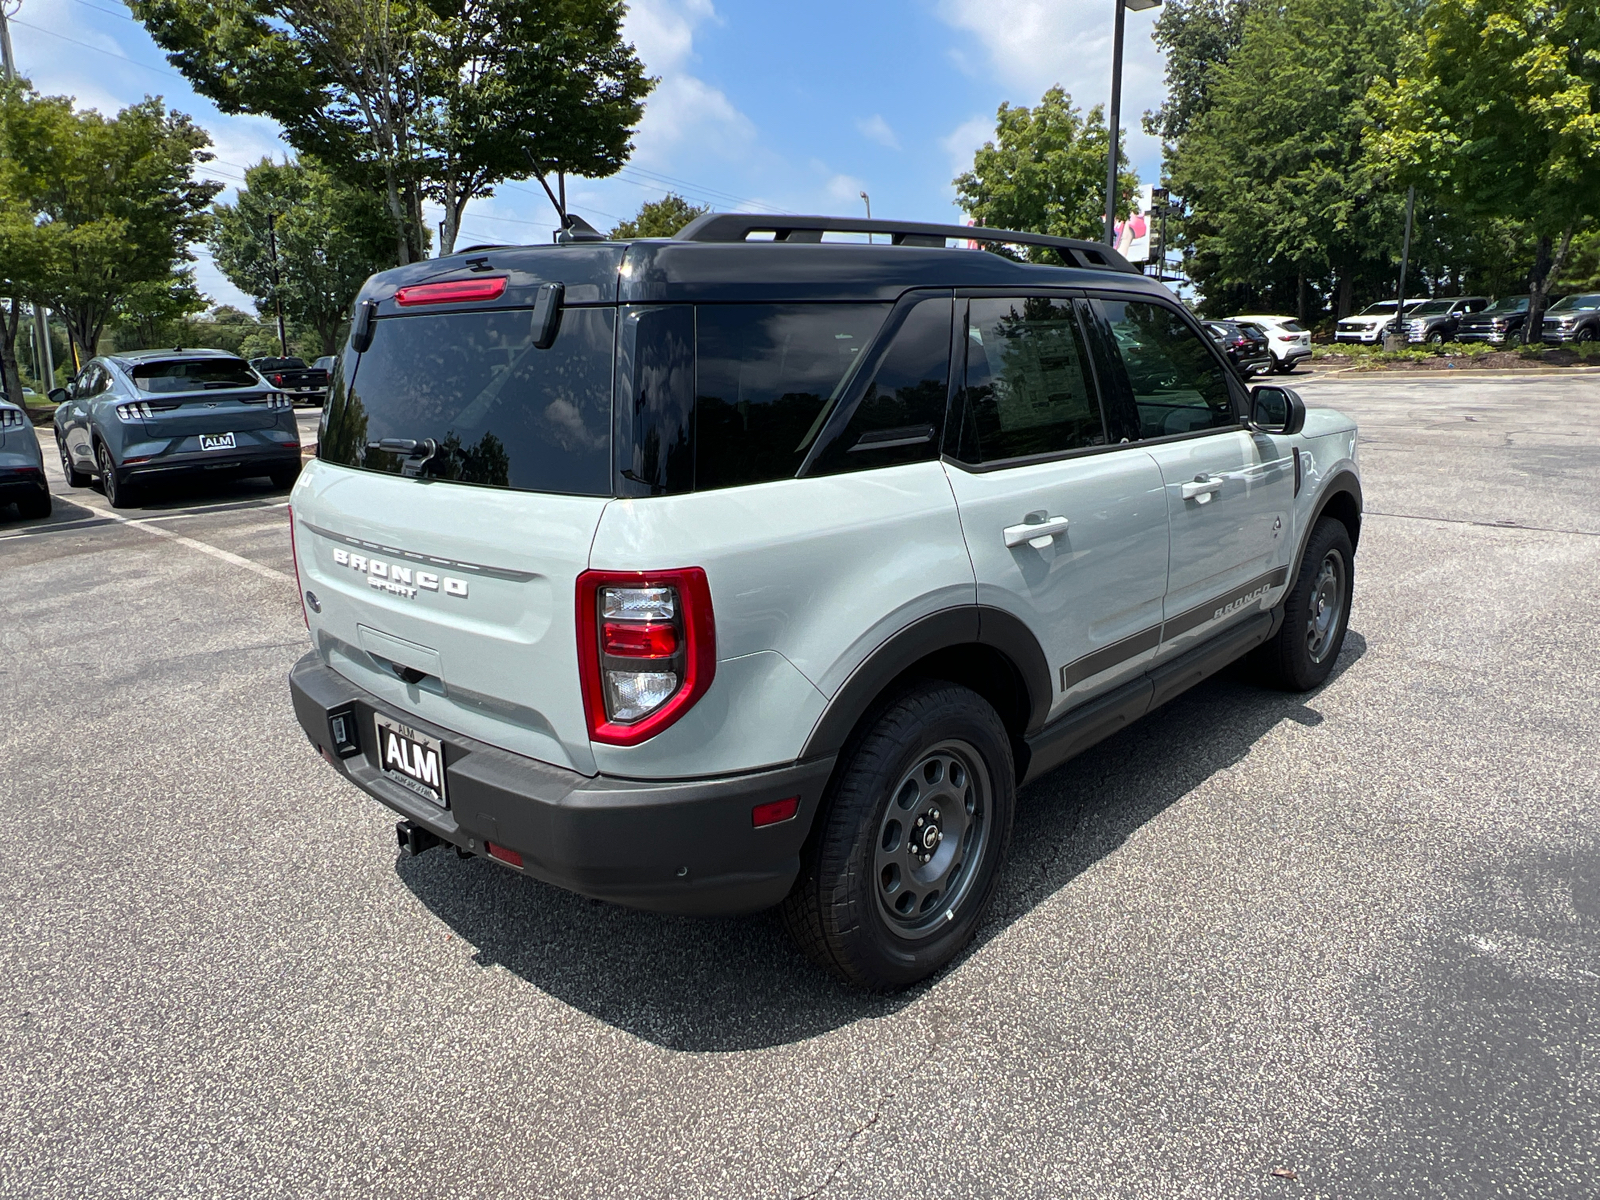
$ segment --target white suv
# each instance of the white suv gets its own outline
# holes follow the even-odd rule
[[[1274,373],[1291,373],[1301,361],[1309,361],[1313,355],[1309,331],[1294,318],[1269,315],[1245,315],[1229,318],[1236,322],[1251,324],[1259,328],[1266,335],[1272,360],[1271,369]]]
[[[800,944],[827,968],[865,987],[905,986],[950,961],[978,925],[1006,852],[1018,788],[1249,652],[1279,686],[1309,689],[1330,674],[1347,626],[1361,511],[1354,423],[1273,386],[1248,390],[1171,293],[1100,245],[1004,231],[872,221],[708,215],[672,239],[479,248],[376,275],[363,289],[311,463],[291,496],[296,563],[313,649],[290,674],[296,716],[329,764],[400,815],[399,842],[414,853],[444,842],[584,895],[687,914],[741,912],[780,904]],[[971,240],[1046,248],[1066,265],[1035,265],[962,247]],[[824,241],[831,232],[881,234],[876,245]]]

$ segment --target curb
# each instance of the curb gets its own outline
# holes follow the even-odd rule
[[[1568,367],[1497,368],[1425,369],[1348,367],[1322,373],[1313,373],[1309,378],[1333,378],[1346,375],[1351,375],[1420,378],[1426,379],[1441,378],[1447,379],[1476,378],[1482,379],[1563,376],[1585,376],[1600,375],[1600,366]]]

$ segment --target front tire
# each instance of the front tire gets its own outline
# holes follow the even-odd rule
[[[1015,804],[1015,776],[1009,736],[996,711],[975,692],[947,682],[925,682],[900,693],[845,746],[794,888],[781,906],[785,924],[801,948],[820,965],[849,982],[873,990],[901,989],[925,978],[951,961],[968,944],[991,898],[1009,844]]]
[[[58,439],[58,452],[61,458],[63,473],[69,486],[75,488],[84,488],[89,486],[91,482],[91,475],[76,468],[64,443]]]
[[[1353,594],[1353,548],[1347,528],[1340,521],[1325,516],[1314,528],[1302,558],[1299,573],[1286,598],[1284,621],[1275,637],[1256,651],[1254,657],[1268,683],[1290,691],[1308,691],[1327,680],[1339,655],[1347,629]]]

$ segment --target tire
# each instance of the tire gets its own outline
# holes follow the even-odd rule
[[[1593,327],[1585,326],[1578,329],[1572,339],[1574,343],[1587,343],[1595,339],[1595,331]]]
[[[92,478],[90,474],[79,470],[75,467],[64,444],[58,439],[58,452],[61,458],[63,473],[69,486],[75,488],[84,488],[89,486]]]
[[[1015,803],[1015,775],[1009,735],[995,710],[976,693],[952,683],[929,681],[909,686],[868,719],[844,748],[802,861],[801,873],[781,909],[784,922],[801,949],[821,966],[849,982],[873,990],[899,989],[921,981],[951,961],[969,942],[990,901],[1009,844]]]
[[[1290,360],[1274,357],[1271,362],[1271,373],[1280,375],[1292,373],[1295,364]]]
[[[1445,335],[1441,332],[1436,331],[1428,336],[1427,343],[1433,346],[1442,346],[1445,342]]]
[[[52,510],[52,502],[50,494],[47,490],[41,490],[33,495],[16,501],[17,506],[20,516],[25,519],[35,520],[50,517]]]
[[[99,464],[102,490],[112,508],[120,509],[131,506],[133,502],[133,489],[116,468],[111,453],[104,443],[100,443],[97,448],[97,460]]]
[[[1294,583],[1286,597],[1284,619],[1278,633],[1252,656],[1267,684],[1291,691],[1309,691],[1326,681],[1339,655],[1347,631],[1353,593],[1353,549],[1347,528],[1339,520],[1325,517],[1316,524],[1308,542]]]
[[[269,473],[270,482],[275,489],[284,490],[291,488],[298,478],[302,468],[298,464],[292,467],[275,470]]]

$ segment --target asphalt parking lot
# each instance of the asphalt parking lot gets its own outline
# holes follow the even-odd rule
[[[771,915],[709,922],[626,912],[441,852],[398,858],[391,814],[338,780],[307,744],[290,713],[285,673],[305,647],[281,494],[262,481],[200,486],[112,516],[98,492],[70,492],[48,452],[58,514],[42,525],[0,511],[0,809],[8,839],[0,856],[0,1193],[7,1196],[694,1197],[1586,1196],[1600,1188],[1600,701],[1595,597],[1600,565],[1600,376],[1306,381],[1303,395],[1359,417],[1367,504],[1351,630],[1335,676],[1316,693],[1293,697],[1218,678],[1027,789],[999,902],[973,949],[934,982],[894,998],[854,994],[802,962]]]

